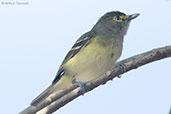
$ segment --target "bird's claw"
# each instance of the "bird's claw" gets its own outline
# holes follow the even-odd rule
[[[118,63],[118,65],[122,70],[123,73],[127,71],[127,68],[125,64],[123,63]],[[119,75],[118,78],[121,78],[122,76],[123,75]]]
[[[84,82],[79,82],[81,81],[77,82],[75,76],[73,76],[72,79],[72,84],[77,85],[80,87],[80,91],[83,96],[86,91],[85,84]]]

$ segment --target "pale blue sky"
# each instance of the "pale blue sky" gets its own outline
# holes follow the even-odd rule
[[[123,52],[120,60],[161,46],[171,45],[171,0],[140,0],[142,1],[132,0],[127,1],[125,0],[88,0],[84,1],[78,0],[49,1],[33,0],[27,1],[30,5],[4,5],[0,4],[0,78],[1,76],[0,85],[1,94],[0,95],[1,101],[0,105],[1,109],[0,113],[5,114],[14,114],[19,112],[28,106],[32,100],[48,86],[54,78],[60,64],[68,51],[73,45],[77,38],[90,29],[103,14],[109,11],[117,10],[125,12],[127,14],[138,13],[142,14],[131,23],[129,30],[126,36],[125,36]],[[59,110],[54,114],[68,114],[72,112],[72,114],[91,114],[95,113],[102,114],[106,113],[119,114],[168,114],[169,109],[171,106],[171,58],[152,63],[124,74],[121,79],[115,79],[100,87],[76,99]]]

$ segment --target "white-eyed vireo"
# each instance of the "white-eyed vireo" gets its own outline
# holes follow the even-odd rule
[[[92,29],[88,32],[82,35],[76,42],[66,56],[59,69],[57,73],[55,78],[50,86],[42,93],[35,99],[32,101],[31,105],[35,105],[41,102],[42,101],[54,92],[58,91],[63,90],[70,87],[73,84],[77,84],[81,87],[83,88],[84,82],[90,81],[91,80],[99,76],[100,76],[112,68],[116,61],[120,56],[122,51],[123,39],[128,29],[130,23],[132,19],[136,18],[139,14],[127,15],[121,12],[117,11],[113,11],[107,13],[101,17]]]

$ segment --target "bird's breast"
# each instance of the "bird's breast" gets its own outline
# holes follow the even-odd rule
[[[97,37],[89,43],[85,48],[81,49],[79,53],[72,58],[65,66],[68,71],[69,74],[75,75],[77,81],[88,81],[93,79],[103,74],[112,68],[112,67],[115,63],[116,60],[120,57],[121,53],[121,47],[123,46],[118,46],[117,42],[116,41],[112,39],[108,39]]]

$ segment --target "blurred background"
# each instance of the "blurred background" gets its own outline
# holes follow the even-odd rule
[[[47,1],[49,0],[40,1],[42,0],[8,1],[1,1],[0,2],[0,87],[1,93],[0,95],[1,101],[0,105],[1,109],[0,113],[5,114],[16,114],[27,107],[33,99],[47,87],[49,86],[54,78],[59,66],[64,58],[66,54],[78,38],[84,33],[90,30],[100,17],[107,12],[117,10],[124,12],[127,14],[139,13],[141,14],[137,19],[133,20],[125,38],[123,52],[120,60],[148,51],[155,48],[171,45],[171,0],[144,0],[140,1],[134,0],[102,0],[89,0],[83,1],[79,0]],[[171,106],[171,57],[163,60],[152,63],[126,73],[119,79],[117,78],[76,99],[58,110],[55,114],[68,114],[72,112],[74,114],[91,114],[95,113],[100,114],[108,113],[117,114],[168,114]],[[4,2],[14,2],[14,4],[4,4]],[[28,3],[26,4],[18,4],[15,2]]]

